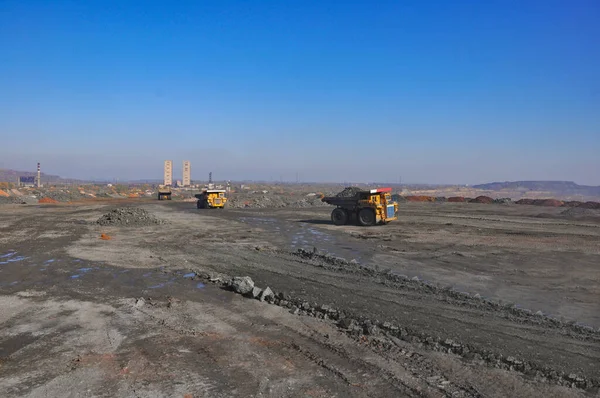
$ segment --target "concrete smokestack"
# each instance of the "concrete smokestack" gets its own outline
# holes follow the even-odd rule
[[[37,166],[37,184],[36,184],[39,189],[41,186],[41,171],[40,164],[38,161]]]

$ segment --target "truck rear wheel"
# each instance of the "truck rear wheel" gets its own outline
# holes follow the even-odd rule
[[[332,211],[331,216],[332,221],[334,225],[343,225],[347,224],[348,220],[348,214],[345,210],[340,208],[337,208]]]
[[[358,221],[361,226],[372,226],[376,224],[376,220],[375,213],[372,208],[362,208],[358,213]]]

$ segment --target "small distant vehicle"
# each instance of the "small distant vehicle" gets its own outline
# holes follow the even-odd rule
[[[197,204],[197,209],[224,208],[227,201],[227,198],[225,194],[227,190],[215,189],[205,189],[199,194],[194,196],[198,199]]]
[[[397,219],[398,203],[392,200],[391,194],[392,188],[379,188],[367,190],[353,190],[353,196],[343,195],[324,197],[320,200],[337,207],[331,212],[331,219],[334,225],[346,225],[355,222],[359,225],[364,226],[373,226],[379,224],[386,224]]]
[[[158,200],[171,200],[171,194],[172,196],[171,188],[168,186],[159,186],[158,191]]]

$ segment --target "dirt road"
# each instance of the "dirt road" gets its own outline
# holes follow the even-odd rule
[[[0,396],[191,396],[195,397],[264,396],[274,397],[419,396],[597,396],[600,383],[600,282],[600,222],[564,218],[556,209],[470,204],[403,204],[400,222],[383,227],[335,227],[328,224],[329,209],[196,210],[193,203],[146,203],[139,206],[168,223],[143,226],[101,226],[94,223],[111,206],[0,206],[0,323]],[[260,288],[270,287],[277,295],[263,302],[237,295],[226,286],[230,276],[250,276]],[[99,239],[102,232],[112,239]]]

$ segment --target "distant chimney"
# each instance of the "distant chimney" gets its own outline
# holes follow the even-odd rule
[[[41,171],[40,164],[38,161],[37,166],[37,182],[36,184],[39,189],[41,186]]]

